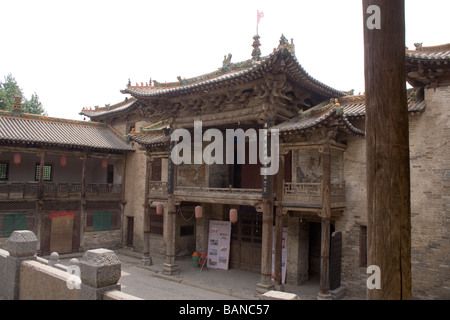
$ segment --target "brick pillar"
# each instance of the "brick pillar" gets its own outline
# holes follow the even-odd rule
[[[120,285],[118,282],[121,276],[121,263],[118,257],[113,251],[105,249],[95,249],[86,251],[79,263],[80,271],[81,285],[79,297],[80,300],[102,300],[104,292],[112,290],[121,290]]]
[[[6,259],[6,271],[4,283],[6,287],[4,292],[6,293],[5,299],[9,300],[18,300],[20,295],[20,266],[23,260],[34,260],[36,259],[35,255],[38,247],[38,240],[36,236],[32,231],[23,230],[21,231],[14,231],[6,242],[6,247],[9,252],[9,255]]]

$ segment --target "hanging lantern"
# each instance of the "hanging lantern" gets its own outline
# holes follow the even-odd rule
[[[108,160],[107,159],[103,159],[102,162],[102,168],[107,168],[108,162]]]
[[[14,164],[20,164],[21,162],[21,154],[19,153],[15,153],[14,156],[14,161],[13,159]]]
[[[164,211],[163,205],[161,204],[157,204],[156,207],[156,214],[158,215],[162,215]]]
[[[67,165],[67,160],[66,156],[62,155],[64,156],[61,156],[60,160],[60,164],[63,168],[64,167]]]
[[[198,218],[202,218],[202,206],[196,206],[195,209],[195,218],[200,219]]]
[[[237,209],[233,209],[235,208],[231,209],[230,208],[229,216],[230,222],[235,223],[238,221],[238,213]]]

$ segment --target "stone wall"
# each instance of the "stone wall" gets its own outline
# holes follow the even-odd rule
[[[450,137],[450,87],[439,87],[435,89],[425,89],[426,109],[422,114],[410,115],[410,155],[411,177],[411,218],[412,228],[411,233],[412,291],[414,299],[450,299],[450,212],[450,148],[448,144]],[[344,175],[346,186],[346,207],[343,217],[336,222],[336,231],[343,231],[342,283],[347,286],[347,295],[365,298],[367,276],[365,267],[359,266],[359,244],[360,226],[367,226],[366,163],[365,139],[348,136],[348,148],[344,157]],[[358,128],[362,125],[364,120],[359,120]]]
[[[97,248],[108,248],[112,249],[122,247],[121,238],[121,229],[116,229],[118,230],[98,231],[84,232],[83,239],[84,246],[84,250],[87,250]]]
[[[146,173],[146,151],[138,148],[135,153],[127,155],[125,191],[125,199],[126,203],[124,206],[124,220],[122,225],[124,226],[123,235],[125,240],[126,234],[126,217],[134,217],[134,225],[133,248],[135,251],[142,252],[143,248],[144,234],[144,223],[145,185]]]
[[[425,90],[425,96],[426,108],[423,114],[411,117],[410,124],[411,193],[412,237],[412,257],[413,297],[424,299],[450,298],[450,160],[450,95],[450,87],[439,87],[435,90],[431,88]]]

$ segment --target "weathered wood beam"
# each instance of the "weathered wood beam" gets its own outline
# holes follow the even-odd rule
[[[368,265],[377,265],[380,269],[380,289],[367,289],[367,299],[411,299],[411,236],[410,191],[409,134],[405,68],[405,25],[404,0],[391,1],[375,0],[363,0],[365,65],[366,115],[366,132],[368,227]]]

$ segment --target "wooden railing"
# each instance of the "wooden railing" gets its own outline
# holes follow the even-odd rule
[[[202,187],[196,187],[180,186],[175,187],[175,195],[191,196],[195,198],[197,196],[203,196],[223,198],[225,197],[238,198],[249,198],[254,199],[261,198],[262,194],[262,189],[233,188],[224,188]]]
[[[10,181],[6,182],[0,182],[0,200],[27,199],[36,199],[38,196],[38,182],[19,182]],[[81,183],[62,183],[44,182],[44,198],[57,199],[77,199],[81,198],[81,190],[82,188]],[[86,184],[86,197],[89,198],[120,199],[122,194],[122,184]]]
[[[311,203],[318,204],[322,203],[322,183],[301,183],[285,182],[284,185],[283,201],[286,202]],[[332,184],[330,192],[332,204],[345,204],[345,186],[344,182],[339,184]]]

